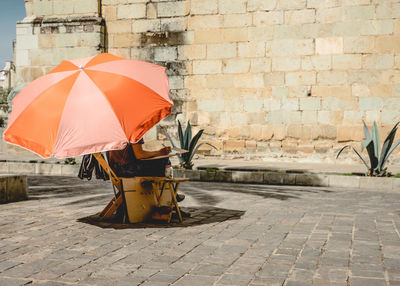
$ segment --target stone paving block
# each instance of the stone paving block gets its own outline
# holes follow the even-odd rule
[[[359,188],[360,184],[360,177],[356,176],[349,176],[333,175],[329,175],[329,186],[332,187],[342,187],[355,188]]]
[[[351,277],[350,280],[350,285],[355,286],[385,286],[387,285],[384,279],[377,279],[367,278]]]
[[[263,181],[263,173],[261,172],[253,172],[237,171],[233,171],[232,174],[232,182],[241,183],[262,183]]]

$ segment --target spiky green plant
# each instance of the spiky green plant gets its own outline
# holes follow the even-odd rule
[[[194,156],[198,150],[202,145],[208,145],[216,149],[218,148],[209,143],[205,142],[198,144],[198,142],[204,131],[204,129],[199,130],[192,138],[192,128],[189,120],[184,131],[179,119],[178,121],[178,126],[179,148],[184,149],[189,151],[179,155],[180,166],[186,169],[192,169],[193,165],[192,161]],[[176,143],[164,128],[165,134],[171,143],[173,147],[177,147]]]
[[[364,127],[364,131],[365,139],[361,143],[361,152],[366,148],[368,155],[370,163],[369,165],[361,155],[353,146],[349,145],[344,146],[337,154],[336,158],[338,158],[342,151],[347,148],[351,148],[358,156],[362,161],[368,170],[367,176],[385,176],[389,175],[385,166],[387,162],[389,157],[398,146],[400,144],[400,140],[394,141],[398,126],[400,122],[397,122],[387,136],[380,152],[380,140],[379,131],[375,120],[372,127],[371,133],[363,120]]]

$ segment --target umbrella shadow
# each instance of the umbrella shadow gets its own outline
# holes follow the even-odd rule
[[[190,217],[184,217],[181,224],[174,213],[170,223],[156,222],[134,223],[129,224],[127,223],[122,223],[118,218],[102,219],[99,218],[98,214],[93,215],[81,218],[76,221],[96,226],[102,228],[125,229],[157,228],[191,227],[192,226],[216,223],[233,220],[239,220],[245,213],[245,211],[220,208],[209,206],[203,207],[190,207],[180,208],[183,212],[190,213]]]

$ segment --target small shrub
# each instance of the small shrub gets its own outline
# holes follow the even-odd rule
[[[371,133],[363,120],[364,127],[364,131],[365,139],[361,143],[361,151],[366,149],[368,154],[369,160],[369,164],[353,146],[349,145],[344,146],[338,153],[336,159],[339,157],[343,150],[347,148],[351,148],[357,155],[368,169],[367,176],[389,176],[390,174],[385,167],[389,157],[393,152],[400,144],[400,140],[394,141],[395,136],[400,122],[397,122],[387,136],[383,144],[382,148],[380,153],[380,140],[379,131],[376,122],[374,122],[372,128]]]

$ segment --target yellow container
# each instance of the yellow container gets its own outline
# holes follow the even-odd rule
[[[129,222],[132,223],[142,222],[146,221],[150,219],[154,208],[156,205],[156,199],[154,195],[154,190],[151,188],[143,188],[142,183],[150,180],[140,177],[136,177],[132,178],[122,178],[122,182]]]

